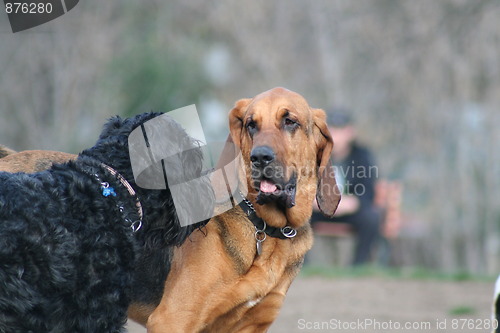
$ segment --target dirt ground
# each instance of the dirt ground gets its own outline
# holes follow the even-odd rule
[[[300,277],[295,280],[290,289],[280,315],[269,331],[273,333],[306,332],[438,332],[491,332],[485,328],[489,323],[493,290],[493,282],[459,282],[428,280],[393,279],[374,277],[338,278],[333,279],[318,277]],[[130,324],[128,333],[145,333],[145,329],[134,324]]]

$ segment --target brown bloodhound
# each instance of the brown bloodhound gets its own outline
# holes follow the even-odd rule
[[[282,88],[275,88],[250,99],[239,100],[229,114],[230,137],[227,142],[233,142],[240,149],[243,168],[239,174],[241,184],[248,192],[245,200],[238,206],[211,219],[205,229],[193,232],[188,241],[174,251],[172,267],[165,285],[163,297],[159,305],[150,316],[147,323],[148,332],[265,332],[277,316],[289,287],[300,268],[305,254],[312,247],[313,237],[309,222],[315,196],[320,208],[328,216],[333,215],[340,200],[330,160],[333,142],[327,127],[324,111],[311,108],[303,97],[298,94]],[[239,193],[234,192],[236,200]]]

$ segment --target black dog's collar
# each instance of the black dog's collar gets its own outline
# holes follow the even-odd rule
[[[267,225],[265,221],[257,215],[255,210],[252,204],[242,193],[238,191],[237,194],[239,200],[239,205],[246,214],[249,219],[254,225],[259,233],[263,232],[267,235],[274,238],[285,239],[294,238],[297,234],[297,230],[289,226],[286,226],[282,228],[273,227]]]
[[[103,163],[101,165],[120,181],[122,184],[128,191],[131,196],[135,198],[136,202],[136,206],[139,217],[139,221],[142,221],[143,215],[143,211],[141,203],[135,191],[128,181],[119,173],[114,169],[107,165]]]
[[[135,198],[136,204],[136,208],[139,219],[135,221],[125,218],[125,221],[129,223],[131,228],[134,233],[138,231],[142,226],[143,211],[141,203],[136,193],[128,181],[119,173],[114,169],[107,165],[103,163],[99,163],[102,168],[104,169],[117,179],[127,190],[132,197]],[[101,187],[102,195],[106,197],[113,196],[117,195],[113,187],[110,186],[108,182],[102,181],[98,174],[94,172],[88,174],[92,176],[100,183]],[[123,215],[124,210],[124,206],[117,204],[117,207]]]

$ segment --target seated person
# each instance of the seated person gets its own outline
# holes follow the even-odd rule
[[[353,261],[354,266],[370,262],[372,249],[380,235],[381,211],[374,205],[375,185],[378,175],[378,170],[374,163],[372,154],[356,142],[356,133],[350,116],[344,112],[334,111],[327,114],[329,127],[334,141],[334,146],[332,154],[337,183],[342,194],[342,198],[334,217],[330,219],[324,217],[315,205],[311,221],[314,227],[314,222],[329,222],[334,223],[339,222],[351,224],[356,233],[356,246]]]

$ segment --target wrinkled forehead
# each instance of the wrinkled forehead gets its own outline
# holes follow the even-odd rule
[[[253,98],[246,111],[245,118],[250,117],[255,120],[273,118],[280,118],[287,114],[294,117],[303,122],[309,122],[312,118],[311,112],[308,104],[302,96],[294,92],[284,89],[274,89],[258,95]]]

